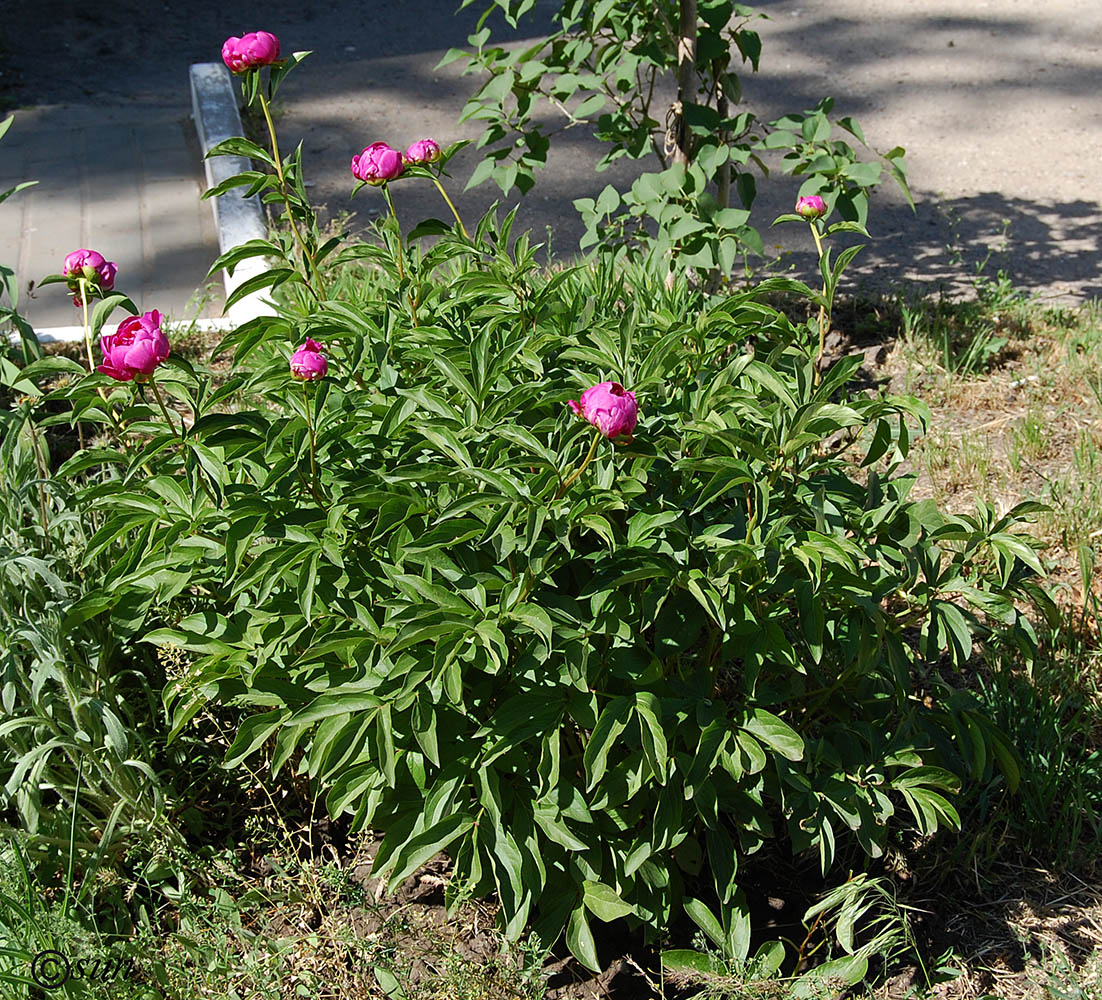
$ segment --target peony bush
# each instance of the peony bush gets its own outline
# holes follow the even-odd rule
[[[265,255],[271,267],[236,293],[281,287],[285,308],[230,332],[213,354],[231,361],[221,376],[173,357],[156,312],[131,317],[101,339],[103,360],[45,395],[71,409],[71,420],[111,436],[112,448],[84,447],[61,466],[80,510],[99,525],[87,553],[117,553],[101,589],[70,608],[70,622],[126,617],[128,642],[187,650],[191,666],[162,696],[174,737],[211,703],[240,713],[226,766],[265,763],[274,782],[289,767],[317,785],[331,814],[382,837],[374,867],[393,889],[440,850],[453,860],[447,901],[494,894],[508,935],[530,929],[546,947],[562,938],[586,967],[601,968],[593,924],[624,920],[656,941],[685,912],[738,964],[750,961],[751,916],[739,869],[770,841],[817,858],[824,872],[879,856],[897,833],[959,826],[952,795],[966,779],[1016,783],[1014,750],[943,667],[965,668],[977,640],[1015,643],[1028,655],[1036,639],[1020,608],[1037,595],[1033,543],[1014,529],[1031,508],[954,517],[908,495],[915,479],[899,470],[929,414],[914,398],[857,391],[858,355],[821,366],[822,329],[846,260],[832,269],[823,242],[855,225],[827,226],[823,199],[802,197],[792,219],[809,221],[825,264],[822,292],[784,278],[718,296],[692,284],[662,257],[541,270],[530,241],[492,211],[473,228],[433,220],[405,230],[391,212],[374,243],[323,240],[304,194],[298,152],[280,159],[273,131],[271,152],[241,138],[214,152],[248,151],[272,169],[231,179],[282,206],[286,232],[223,254],[213,270]],[[430,179],[454,211],[441,179],[459,146],[421,139],[401,152],[377,141],[352,160],[357,180],[381,187]],[[278,39],[228,39],[223,56],[265,113],[280,79],[304,54],[278,64]],[[778,293],[802,295],[821,310],[819,326],[796,324],[770,303]],[[113,307],[133,305],[117,292],[99,302],[89,322],[89,345]],[[834,971],[859,980],[866,955],[857,954]],[[53,365],[25,368],[27,379],[57,374]]]

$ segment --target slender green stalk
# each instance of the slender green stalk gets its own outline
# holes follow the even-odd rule
[[[78,283],[80,289],[83,318],[83,325],[90,373],[95,370],[91,339],[87,300],[87,281],[83,278],[79,278]],[[85,443],[82,424],[77,422],[78,440],[81,450],[85,449]]]
[[[444,199],[451,211],[464,236],[470,240],[469,234],[454,204],[441,183],[438,177],[433,176],[432,179],[438,190]]]
[[[39,505],[43,531],[43,540],[45,549],[48,554],[52,549],[49,532],[47,510],[43,482],[48,476],[48,470],[44,456],[41,452],[40,445],[32,417],[28,410],[27,425],[30,433],[36,468],[39,479],[37,486]]]
[[[579,478],[593,459],[602,436],[600,431],[595,429],[594,438],[587,454],[583,462],[579,467],[562,485],[553,499],[556,500],[560,499],[571,485]]]
[[[94,361],[88,312],[88,281],[84,278],[79,278],[78,285],[80,290],[83,319],[83,324],[89,367],[89,371],[93,372],[96,366]]]
[[[389,189],[387,182],[383,181],[381,185],[383,193],[388,205],[391,215],[395,222],[397,230],[398,246],[397,264],[400,279],[404,280],[405,276],[404,265],[403,261],[404,253],[401,229],[394,204]]]
[[[573,483],[577,481],[594,458],[599,443],[602,437],[600,430],[595,428],[595,433],[586,457],[576,471],[564,481],[555,495],[552,502],[561,498]],[[519,596],[512,606],[517,606],[525,601],[531,590],[534,580],[530,567],[525,567],[523,583]]]
[[[151,387],[165,419],[173,433],[182,443],[183,439],[182,432],[177,429],[170,416],[161,394],[152,375],[151,374],[149,381]]]
[[[813,374],[814,385],[818,385],[821,380],[821,363],[825,348],[825,339],[828,316],[825,303],[820,304],[818,323],[819,327],[819,344]],[[819,260],[822,261],[824,252],[821,237],[814,221],[809,221],[809,226],[815,242]],[[825,299],[827,291],[824,278],[823,294]]]
[[[304,381],[303,385],[306,419],[308,431],[311,477],[311,491],[315,499],[324,506],[319,490],[316,461],[316,436],[310,396],[308,386]]]
[[[294,238],[298,245],[308,272],[304,277],[306,285],[319,303],[324,299],[324,288],[318,265],[301,234],[297,225],[289,196],[287,182],[280,155],[277,137],[267,98],[262,90],[258,90],[257,94],[267,126],[270,137],[276,174]],[[312,272],[316,286],[310,282],[310,272]]]
[[[404,280],[406,276],[404,265],[404,248],[400,225],[387,182],[383,181],[381,186],[392,217],[395,222],[397,233],[398,246],[397,261],[400,280]],[[417,307],[417,297],[411,293],[408,298],[411,314],[411,322],[414,327],[418,326]]]
[[[185,424],[181,415],[181,429],[177,429],[170,415],[154,378],[151,374],[149,382],[163,415],[170,428],[181,444],[185,444],[182,429]],[[213,504],[217,507],[219,504],[207,482],[204,470],[199,466],[197,470],[198,481]],[[146,468],[148,474],[148,467]]]
[[[82,777],[84,759],[83,754],[78,760],[76,784],[74,788],[73,806],[70,826],[68,866],[64,900],[62,911],[62,919],[64,920],[68,917],[69,905],[74,872],[76,828],[79,804],[79,794]]]
[[[96,366],[94,360],[88,311],[88,283],[85,278],[78,279],[80,291],[83,317],[83,325],[90,373],[95,372]],[[116,417],[110,405],[106,392],[100,386],[98,393],[105,405],[104,410],[114,426],[117,433],[121,434],[123,426]],[[77,426],[81,447],[84,448],[83,434],[81,426],[78,422]]]

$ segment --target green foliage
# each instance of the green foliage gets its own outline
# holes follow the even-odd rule
[[[131,615],[140,615],[138,591],[115,605],[112,616],[89,617],[74,608],[107,604],[95,595],[101,582],[113,583],[112,567],[91,547],[90,525],[68,505],[61,484],[49,477],[50,458],[44,434],[36,426],[34,403],[27,401],[5,415],[5,433],[0,449],[0,697],[2,707],[0,772],[4,780],[2,796],[25,832],[59,837],[58,824],[77,808],[85,849],[107,851],[117,835],[161,821],[164,806],[160,782],[149,763],[154,759],[149,724],[158,701],[144,669],[121,654]]]
[[[991,865],[1001,855],[1008,840],[1019,845],[1041,864],[1061,870],[1073,865],[1079,852],[1097,853],[1102,841],[1102,748],[1098,746],[1097,709],[1099,702],[1098,653],[1073,617],[1045,630],[1040,642],[1041,658],[1028,673],[1019,669],[1014,654],[1002,651],[993,660],[993,669],[980,678],[980,697],[990,718],[1006,735],[1020,758],[1022,777],[1012,807],[1007,808],[1005,790],[979,784],[960,808],[978,835],[954,847],[968,865]]]
[[[961,823],[952,799],[964,779],[1017,785],[1017,755],[974,697],[949,685],[945,667],[965,668],[977,642],[996,638],[1031,659],[1037,640],[1018,604],[1040,599],[1036,547],[1015,529],[1038,505],[952,517],[908,495],[915,479],[899,471],[929,412],[916,399],[856,392],[857,355],[819,371],[821,327],[796,326],[764,300],[780,291],[805,295],[827,311],[850,253],[822,255],[823,293],[783,279],[719,298],[670,275],[662,256],[544,272],[529,239],[490,212],[472,233],[436,222],[413,229],[439,238],[425,250],[390,217],[375,244],[322,242],[296,159],[254,149],[277,173],[267,193],[286,205],[291,234],[224,254],[214,269],[263,253],[272,265],[250,288],[284,286],[286,308],[232,330],[213,353],[233,359],[222,374],[171,356],[151,382],[117,383],[61,358],[5,367],[5,384],[30,397],[4,435],[16,494],[12,531],[52,537],[46,483],[81,533],[74,556],[98,581],[58,601],[58,642],[77,642],[92,671],[71,700],[27,712],[28,726],[57,725],[78,750],[89,745],[103,787],[139,766],[120,748],[138,721],[117,728],[125,671],[108,667],[120,645],[192,661],[161,693],[172,741],[209,705],[241,712],[226,767],[265,760],[273,776],[290,769],[309,778],[331,812],[384,835],[373,866],[392,890],[441,850],[455,862],[447,903],[496,894],[504,933],[515,940],[527,926],[547,948],[561,937],[586,967],[600,969],[594,924],[625,920],[654,940],[685,910],[734,964],[747,964],[752,926],[739,866],[773,838],[830,870],[841,850],[877,857],[900,828],[927,834]],[[605,439],[565,405],[594,383],[616,380],[636,393],[643,413],[633,441]],[[39,452],[37,429],[67,425],[98,434],[58,465]],[[287,359],[307,337],[326,345],[329,375],[314,383],[292,378]],[[346,299],[330,295],[345,268],[374,275]],[[96,306],[93,329],[127,299],[119,293]],[[758,964],[777,969],[786,958],[769,947]],[[848,914],[861,906],[849,897],[824,904]]]
[[[257,319],[226,338],[235,369],[222,386],[180,364],[158,382],[195,416],[175,443],[136,399],[119,411],[150,436],[123,459],[85,448],[59,471],[81,507],[102,519],[90,551],[109,546],[117,561],[100,595],[80,600],[68,613],[91,622],[124,615],[135,638],[195,655],[188,684],[164,690],[175,735],[211,700],[249,709],[226,759],[230,766],[265,751],[275,772],[290,764],[325,788],[329,810],[386,832],[375,866],[395,886],[441,849],[456,859],[455,893],[497,893],[510,937],[530,923],[547,945],[561,934],[586,966],[599,966],[591,922],[625,918],[659,932],[683,907],[687,880],[706,870],[724,927],[747,926],[738,862],[778,835],[830,868],[841,837],[879,855],[892,826],[906,822],[925,833],[959,823],[951,798],[961,777],[997,759],[1012,783],[1014,755],[969,697],[950,691],[935,668],[941,655],[963,666],[976,636],[997,628],[1029,650],[1032,631],[1014,606],[1039,567],[1030,542],[1010,529],[1026,511],[952,518],[907,497],[912,479],[893,475],[926,411],[913,400],[846,394],[860,358],[838,362],[817,385],[802,334],[754,292],[713,299],[642,267],[539,272],[525,236],[508,248],[511,218],[499,229],[485,219],[474,242],[448,235],[423,254],[411,249],[389,294],[358,303],[328,302],[301,315]],[[632,445],[601,443],[588,473],[563,494],[562,485],[593,439],[564,403],[598,380],[615,378],[638,393],[644,415]],[[329,344],[332,377],[308,387],[289,378],[287,354],[306,335]],[[91,375],[46,395],[86,413],[101,378]],[[385,248],[346,250],[384,260]],[[926,708],[915,692],[930,691],[938,707]]]
[[[781,968],[792,967],[783,942],[767,939],[751,957],[749,953],[749,921],[723,925],[700,900],[687,900],[684,909],[701,930],[698,949],[678,949],[662,952],[663,969],[703,987],[699,996],[780,996],[776,988],[784,982],[784,996],[799,1000],[834,995],[840,987],[854,986],[865,978],[870,959],[888,962],[913,945],[908,922],[883,879],[871,879],[859,874],[825,893],[802,917],[807,933],[794,959],[798,969],[818,951],[824,950],[832,957],[820,960],[804,975],[784,976]]]
[[[998,365],[1017,330],[1019,317],[1028,300],[1024,294],[1012,288],[1006,274],[1000,271],[995,280],[979,274],[972,281],[975,297],[962,301],[952,301],[942,296],[936,301],[901,302],[902,335],[911,348],[921,347],[933,356],[950,378],[972,379],[982,376]]]
[[[45,403],[34,378],[66,382],[84,369],[64,357],[41,358],[22,368],[0,355],[0,395],[10,406],[0,413],[0,773],[5,823],[34,836],[32,856],[62,859],[72,814],[80,831],[76,849],[100,858],[119,848],[122,839],[164,822],[165,803],[152,730],[159,699],[149,680],[147,665],[124,650],[126,641],[154,596],[133,591],[108,614],[97,618],[86,609],[108,607],[99,589],[127,576],[116,558],[96,536],[99,516],[73,507],[71,491],[51,473],[59,463],[51,454],[49,432],[72,417]],[[80,454],[109,462],[119,456],[105,447],[89,447]],[[24,357],[42,354],[35,339]]]
[[[611,253],[653,248],[690,267],[729,276],[738,258],[764,252],[761,234],[749,223],[759,174],[768,174],[767,160],[779,156],[781,172],[803,178],[798,195],[821,194],[844,221],[866,224],[870,191],[880,183],[885,167],[910,201],[900,146],[868,162],[838,131],[866,146],[859,124],[851,118],[829,119],[834,100],[826,98],[813,109],[766,123],[743,107],[739,65],[758,70],[762,39],[750,26],[758,15],[750,7],[727,0],[694,0],[695,24],[684,30],[679,16],[686,3],[670,0],[641,4],[624,0],[563,0],[554,16],[559,30],[524,50],[491,45],[487,18],[498,9],[512,26],[534,6],[529,0],[492,0],[469,39],[471,51],[449,50],[440,65],[465,58],[465,71],[488,77],[468,101],[463,118],[487,122],[477,146],[487,150],[470,178],[468,188],[492,179],[506,194],[515,187],[526,193],[535,183],[535,169],[544,165],[555,133],[586,125],[609,147],[596,168],[601,171],[620,158],[656,157],[661,169],[643,173],[626,193],[609,186],[597,197],[574,202],[587,229],[580,245]],[[693,53],[690,78],[666,110],[655,107],[664,82],[678,72],[684,38]],[[534,113],[544,100],[563,116],[562,126],[551,131]]]

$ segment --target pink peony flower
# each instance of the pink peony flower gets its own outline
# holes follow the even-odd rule
[[[591,387],[581,394],[580,402],[571,400],[567,403],[573,411],[593,425],[607,438],[612,439],[623,436],[625,443],[630,443],[637,422],[638,407],[635,395],[616,382],[603,382]]]
[[[322,346],[313,340],[308,338],[302,346],[291,355],[290,362],[290,370],[292,375],[297,378],[309,381],[321,379],[327,374],[328,366],[326,358],[322,352]]]
[[[410,145],[404,155],[405,162],[412,164],[422,164],[435,162],[441,158],[442,153],[438,144],[432,139],[422,139]]]
[[[227,67],[234,73],[241,73],[280,62],[280,44],[278,38],[268,31],[249,32],[241,37],[232,36],[225,41],[222,48],[222,58]]]
[[[817,195],[799,197],[795,207],[795,213],[810,221],[823,217],[827,212],[827,207],[823,198]]]
[[[67,284],[74,297],[74,305],[79,307],[83,304],[81,298],[79,280],[83,279],[92,286],[92,293],[112,290],[117,272],[117,265],[113,262],[109,262],[97,251],[85,249],[77,249],[66,255],[63,266],[63,275],[71,279]]]
[[[403,171],[403,161],[402,154],[384,142],[375,142],[363,150],[359,155],[352,158],[350,171],[360,180],[375,185],[397,178]]]
[[[151,375],[155,368],[167,358],[170,349],[168,340],[161,328],[162,316],[157,310],[142,315],[129,317],[122,322],[114,333],[102,335],[100,347],[105,361],[95,369],[120,381],[141,380]]]

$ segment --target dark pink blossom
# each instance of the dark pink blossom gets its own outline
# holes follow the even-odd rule
[[[404,167],[402,153],[383,142],[376,142],[364,148],[360,154],[351,159],[351,172],[359,179],[373,185],[378,185],[396,178],[403,172]]]
[[[571,400],[567,403],[574,412],[597,428],[605,437],[612,439],[623,436],[625,443],[630,443],[638,419],[638,407],[635,395],[616,382],[602,382],[584,391],[578,401]]]
[[[320,344],[308,338],[302,346],[293,353],[290,359],[290,370],[292,375],[297,378],[309,381],[321,379],[327,374],[328,364]]]
[[[96,370],[120,381],[129,381],[135,378],[142,380],[148,377],[168,356],[170,349],[169,341],[161,328],[162,317],[158,311],[154,310],[139,316],[132,316],[120,323],[116,331],[102,336],[100,345],[104,360]]]
[[[232,36],[225,41],[222,48],[222,58],[227,67],[234,73],[241,73],[280,62],[280,42],[274,34],[264,31],[249,32],[240,37]]]

